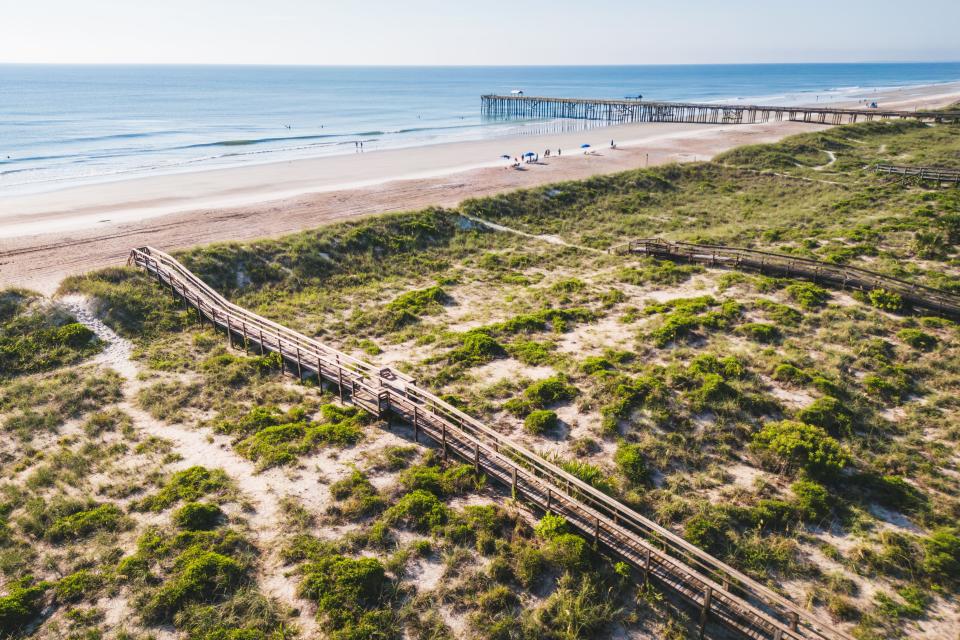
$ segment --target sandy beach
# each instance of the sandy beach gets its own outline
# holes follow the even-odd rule
[[[786,136],[823,127],[802,123],[776,122],[753,125],[636,124],[594,128],[580,132],[506,137],[184,173],[144,177],[62,189],[38,194],[0,197],[0,287],[18,286],[52,294],[63,277],[122,262],[131,247],[149,244],[171,250],[218,241],[243,240],[283,234],[357,216],[429,206],[453,206],[464,199],[553,182],[659,164],[709,159],[718,153],[740,145],[774,141]],[[875,94],[883,109],[930,109],[960,100],[960,83],[908,88]],[[564,152],[514,170],[499,155],[518,156],[527,150],[542,154],[547,148]],[[588,155],[578,147],[585,143],[592,145]],[[617,149],[609,149],[610,139],[616,140]]]

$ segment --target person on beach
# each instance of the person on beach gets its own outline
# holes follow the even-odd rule
[[[561,155],[561,150],[562,149],[558,148],[557,153],[558,157],[559,156]]]

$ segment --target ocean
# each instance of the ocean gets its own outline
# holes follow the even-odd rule
[[[0,65],[0,194],[46,191],[71,185],[156,173],[165,173],[356,152],[361,141],[365,151],[508,135],[571,123],[483,121],[480,114],[480,95],[521,89],[528,95],[619,98],[642,94],[645,100],[731,102],[784,104],[868,98],[878,89],[911,85],[926,85],[960,80],[960,63],[912,63],[908,64],[810,64],[565,67],[327,67]]]

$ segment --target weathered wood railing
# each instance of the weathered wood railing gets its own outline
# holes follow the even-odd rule
[[[954,169],[931,167],[920,167],[900,166],[879,164],[875,166],[875,172],[898,175],[906,177],[913,177],[923,180],[935,181],[941,183],[949,183],[960,184],[960,170]]]
[[[960,296],[942,290],[913,283],[856,267],[823,262],[801,257],[749,249],[682,242],[672,242],[657,238],[635,240],[612,248],[611,252],[642,254],[662,259],[677,260],[756,271],[768,274],[799,278],[840,287],[868,291],[880,289],[898,294],[904,302],[913,307],[952,317],[960,317]]]
[[[907,111],[872,109],[858,109],[820,106],[786,106],[730,105],[705,103],[655,102],[627,99],[620,100],[606,99],[568,98],[515,95],[482,95],[481,100],[481,114],[490,118],[558,118],[600,120],[613,123],[665,122],[713,124],[748,124],[772,121],[788,121],[835,125],[865,121],[893,119],[909,119],[935,123],[960,123],[960,111]]]
[[[243,348],[279,354],[284,369],[303,379],[311,377],[335,389],[342,399],[381,417],[392,413],[411,424],[416,441],[424,435],[438,443],[445,457],[453,453],[503,485],[511,488],[517,498],[546,511],[562,514],[583,534],[633,566],[649,580],[674,593],[700,610],[701,637],[708,624],[719,624],[746,637],[759,639],[852,640],[847,634],[643,516],[416,385],[412,378],[388,368],[380,369],[230,303],[169,255],[148,246],[132,250],[128,262],[146,270],[177,298],[196,311],[198,321],[225,332],[232,343],[241,342]]]

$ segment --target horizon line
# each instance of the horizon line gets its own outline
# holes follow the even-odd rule
[[[296,63],[278,62],[253,63],[249,62],[113,62],[13,61],[0,61],[0,66],[71,66],[75,67],[92,66],[136,66],[145,67],[178,66],[187,67],[200,66],[241,67],[315,67],[338,68],[522,68],[584,68],[607,67],[728,66],[848,65],[894,64],[899,65],[940,64],[960,64],[959,59],[905,60],[882,60],[790,61],[742,62],[634,63],[558,64],[353,64]]]

